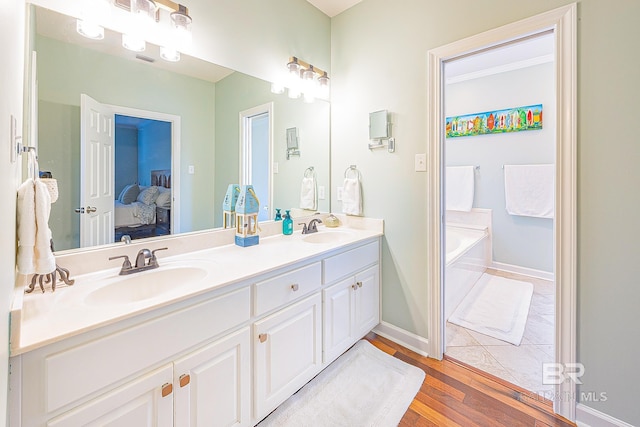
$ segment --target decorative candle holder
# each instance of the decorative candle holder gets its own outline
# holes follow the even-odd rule
[[[235,207],[236,227],[235,243],[239,246],[246,247],[259,244],[258,227],[259,201],[251,185],[244,185],[241,190]]]
[[[238,184],[230,184],[226,192],[223,203],[223,228],[231,228],[235,227],[235,208],[240,192],[240,188]]]

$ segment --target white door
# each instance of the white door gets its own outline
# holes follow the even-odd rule
[[[273,123],[273,102],[240,112],[240,185],[252,185],[260,202],[260,209],[258,221],[264,221],[272,219],[272,211],[271,207],[273,195],[272,163],[273,139],[272,135]]]
[[[81,216],[80,225],[80,246],[84,247],[112,243],[114,239],[114,161],[115,152],[114,114],[111,109],[82,93],[81,98],[81,152],[80,197],[81,205],[78,212]]]
[[[190,354],[174,363],[175,411],[175,425],[183,427],[195,426],[226,427],[238,427],[251,425],[251,372],[250,329],[246,327],[235,333]]]
[[[61,415],[47,422],[47,427],[106,426],[114,427],[121,426],[152,427],[173,427],[172,365],[162,367],[79,407]]]
[[[321,313],[322,299],[320,293],[311,297],[255,323],[254,337],[255,367],[255,398],[256,418],[261,419],[305,384],[321,369],[322,337]]]

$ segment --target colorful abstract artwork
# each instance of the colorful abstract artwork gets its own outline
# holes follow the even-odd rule
[[[542,104],[533,105],[459,116],[449,117],[446,118],[446,137],[449,138],[513,132],[542,129],[543,117],[543,111]]]

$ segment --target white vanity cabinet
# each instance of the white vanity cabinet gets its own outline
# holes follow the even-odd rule
[[[324,362],[329,363],[336,358],[378,324],[380,319],[379,246],[376,242],[348,251],[325,260],[325,281],[332,284],[323,291],[324,309]],[[335,283],[336,278],[342,278]]]
[[[250,343],[251,335],[249,326],[237,331],[222,339],[204,347],[174,362],[173,379],[175,398],[175,426],[185,427],[206,426],[214,427],[249,426],[251,419],[251,360]]]
[[[11,358],[11,427],[119,426],[242,427],[255,425],[379,323],[379,237],[374,237],[229,283],[197,295],[55,341]]]

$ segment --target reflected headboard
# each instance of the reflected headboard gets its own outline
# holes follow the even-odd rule
[[[167,188],[171,188],[171,170],[151,170],[151,186],[159,186]]]

